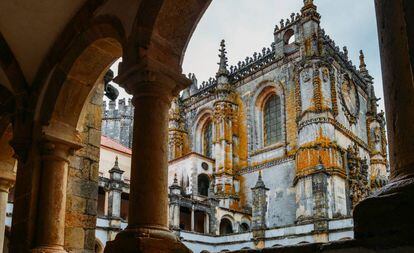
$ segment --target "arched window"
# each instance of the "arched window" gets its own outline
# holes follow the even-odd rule
[[[205,126],[203,130],[203,154],[208,157],[212,157],[212,141],[213,143],[212,136],[212,122],[210,121],[208,121]]]
[[[248,224],[243,222],[243,223],[240,224],[240,229],[239,227],[240,232],[247,232],[251,229],[250,228]]]
[[[230,220],[226,218],[223,218],[220,223],[220,231],[219,229],[220,235],[225,235],[233,233],[233,229],[232,224]]]
[[[269,97],[265,103],[263,110],[264,142],[264,146],[268,146],[276,143],[281,140],[282,136],[281,113],[281,105],[279,96],[274,94]]]
[[[198,174],[198,178],[197,182],[198,186],[198,191],[199,195],[204,196],[208,196],[208,191],[210,182],[209,177],[205,174],[200,174],[199,176]]]

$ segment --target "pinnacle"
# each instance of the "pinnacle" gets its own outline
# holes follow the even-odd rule
[[[227,53],[225,46],[225,40],[223,39],[220,44],[220,48],[219,50],[220,54],[218,55],[220,59],[220,62],[218,63],[219,67],[216,77],[223,76],[227,76],[229,75],[229,71],[227,70],[228,62],[227,64],[228,59],[226,55]]]

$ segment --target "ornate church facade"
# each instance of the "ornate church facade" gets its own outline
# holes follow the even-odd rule
[[[276,26],[274,32],[274,41],[271,46],[231,67],[227,63],[225,41],[220,42],[219,68],[215,77],[199,85],[194,73],[189,75],[192,85],[173,101],[169,115],[169,211],[170,228],[176,231],[186,245],[195,252],[207,251],[211,252],[244,248],[259,248],[308,242],[326,242],[353,237],[352,211],[356,204],[387,183],[388,168],[384,113],[377,111],[377,98],[374,91],[373,79],[367,70],[362,50],[358,69],[348,58],[348,51],[345,46],[341,51],[320,26],[320,16],[313,1],[305,1],[300,14],[293,14]],[[122,100],[116,110],[114,102],[110,102],[109,109],[105,107],[103,126],[103,134],[117,140],[125,146],[131,146],[133,105]]]

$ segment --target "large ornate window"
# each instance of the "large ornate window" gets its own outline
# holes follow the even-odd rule
[[[264,146],[268,146],[274,144],[278,142],[282,139],[282,133],[281,110],[281,104],[280,97],[274,94],[267,99],[264,105],[263,110],[263,124],[264,130],[263,128],[264,138]]]
[[[203,154],[208,157],[212,157],[212,142],[213,144],[212,135],[212,122],[210,121],[208,122],[207,122],[203,130]]]

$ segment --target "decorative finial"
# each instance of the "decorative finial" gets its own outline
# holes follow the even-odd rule
[[[227,69],[228,63],[227,64],[228,59],[226,55],[227,53],[225,46],[225,40],[223,39],[220,44],[220,50],[219,48],[220,54],[219,53],[220,62],[217,64],[219,65],[219,69],[216,75],[216,77],[224,76],[228,76],[229,72]]]
[[[259,171],[258,179],[254,188],[251,189],[257,189],[259,188],[268,190],[265,185],[263,180],[262,179],[262,171]]]
[[[114,166],[119,167],[118,164],[118,155],[117,157],[116,155],[115,160]]]
[[[178,185],[178,182],[177,175],[175,172],[174,177],[173,185],[174,183],[174,185]]]
[[[344,46],[343,49],[345,58],[348,60],[348,50],[346,46]]]

